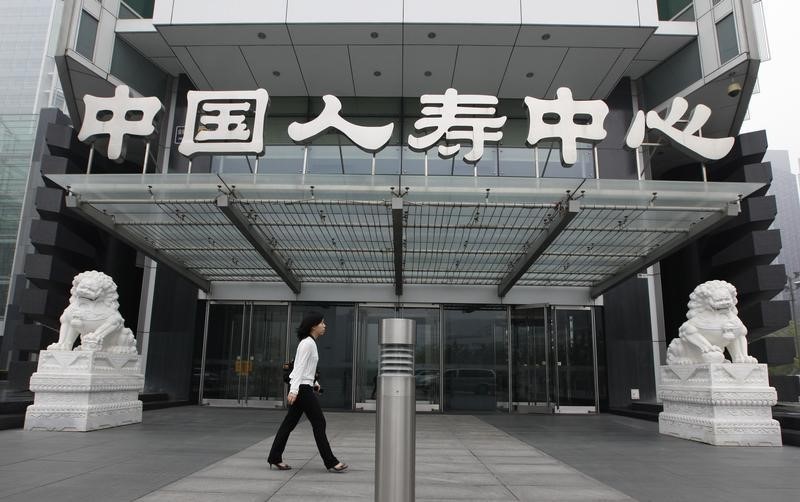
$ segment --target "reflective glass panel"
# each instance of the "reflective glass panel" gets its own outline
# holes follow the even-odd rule
[[[739,53],[736,29],[736,25],[734,15],[730,14],[716,24],[716,28],[718,43],[720,63],[723,64],[737,56]]]
[[[542,142],[537,145],[538,151],[539,173],[540,177],[557,178],[594,178],[595,176],[593,147],[587,143],[578,143],[577,148],[577,159],[574,165],[568,166],[562,165],[560,144],[557,142]]]
[[[489,411],[508,407],[507,364],[507,346],[506,339],[507,317],[506,309],[501,307],[494,308],[488,307],[468,306],[470,307],[446,307],[444,313],[445,346],[444,399],[445,410],[482,410]]]
[[[549,358],[546,331],[546,320],[545,307],[512,310],[512,400],[517,406],[526,406],[547,405],[549,401],[547,368]]]
[[[76,51],[90,60],[92,61],[95,44],[98,25],[98,21],[88,13],[82,10],[78,34],[75,47]]]
[[[250,320],[249,357],[249,363],[247,367],[248,380],[245,390],[245,395],[249,405],[254,405],[253,401],[270,401],[276,403],[282,403],[285,387],[282,374],[282,364],[285,359],[285,353],[287,326],[287,305],[252,305],[252,312]]]
[[[591,314],[590,310],[555,309],[554,339],[552,343],[555,350],[555,371],[557,400],[559,406],[595,406],[595,383],[594,352]]]
[[[207,399],[238,399],[241,380],[241,362],[243,354],[244,322],[244,304],[211,304],[209,313],[208,329],[203,395]]]
[[[307,173],[322,174],[342,174],[343,168],[340,147],[337,145],[333,146],[325,145],[316,145],[308,146],[307,169]]]
[[[439,400],[440,378],[440,331],[439,308],[425,308],[419,307],[411,308],[403,307],[401,313],[401,317],[415,320],[415,381],[417,410],[431,410],[438,409]]]
[[[363,409],[374,409],[377,390],[377,379],[379,360],[379,341],[381,320],[385,318],[392,318],[397,316],[396,309],[392,307],[359,307],[358,334],[359,338],[358,347],[358,358],[357,363],[358,371],[356,383],[356,404],[366,404]]]

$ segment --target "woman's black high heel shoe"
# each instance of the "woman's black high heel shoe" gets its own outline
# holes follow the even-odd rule
[[[340,463],[335,466],[328,469],[329,472],[340,473],[344,472],[345,471],[349,468],[349,465],[340,462]]]
[[[293,468],[289,465],[281,462],[280,463],[276,463],[268,462],[271,471],[274,466],[277,470],[279,470],[283,471],[287,470],[291,470]]]

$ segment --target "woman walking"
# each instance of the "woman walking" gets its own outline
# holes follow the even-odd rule
[[[309,313],[303,319],[297,330],[297,335],[300,342],[297,348],[293,370],[290,375],[290,388],[287,400],[289,405],[288,412],[275,437],[267,460],[271,470],[273,466],[280,470],[290,470],[290,466],[281,460],[288,439],[304,412],[311,423],[316,444],[325,466],[329,471],[340,473],[346,470],[349,466],[339,461],[332,453],[326,434],[326,422],[316,394],[320,389],[319,383],[315,383],[316,366],[319,359],[316,340],[325,334],[326,326],[323,316],[318,313]]]

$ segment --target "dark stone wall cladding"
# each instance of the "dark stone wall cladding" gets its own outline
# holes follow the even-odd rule
[[[40,125],[40,129],[45,131],[41,144],[35,149],[33,166],[41,166],[41,180],[32,180],[40,186],[35,188],[35,213],[30,223],[29,242],[33,250],[26,255],[22,276],[14,278],[17,287],[10,306],[5,333],[11,355],[9,366],[9,385],[11,389],[27,390],[30,376],[36,369],[35,354],[58,339],[59,317],[68,303],[72,279],[76,274],[86,270],[99,270],[111,276],[118,286],[120,311],[128,326],[136,333],[142,280],[142,269],[137,266],[137,252],[85,220],[65,206],[65,191],[47,178],[47,174],[78,174],[86,172],[89,147],[78,140],[77,135],[66,116],[41,113],[42,120],[50,119],[49,123]],[[140,172],[141,168],[129,163],[112,163],[99,154],[95,154],[91,173],[127,173]],[[25,235],[18,245],[24,246]]]
[[[780,229],[769,229],[777,212],[774,196],[765,195],[772,180],[771,165],[761,161],[767,149],[766,131],[758,131],[739,135],[729,156],[707,166],[708,181],[754,182],[766,183],[765,187],[742,200],[742,212],[723,226],[669,257],[661,262],[661,276],[663,293],[667,342],[677,336],[679,326],[685,321],[686,307],[689,295],[698,283],[715,279],[725,280],[737,287],[739,316],[748,328],[748,341],[752,352],[762,363],[781,364],[795,356],[793,345],[764,336],[787,325],[790,318],[789,303],[782,300],[772,300],[783,288],[785,281],[785,265],[771,265],[781,248]],[[680,171],[699,172],[699,165],[693,164],[671,169],[658,179],[683,179]]]
[[[777,365],[789,363],[794,356],[794,345],[782,339],[764,336],[787,325],[790,315],[788,302],[770,300],[782,290],[785,280],[785,266],[771,264],[781,249],[780,230],[769,228],[775,217],[777,209],[774,197],[766,195],[772,177],[770,163],[761,161],[767,149],[766,132],[761,131],[739,135],[729,156],[707,166],[708,181],[750,182],[765,183],[764,187],[741,201],[742,212],[721,227],[688,245],[660,262],[663,304],[667,344],[676,337],[680,326],[685,321],[689,295],[698,284],[713,279],[727,280],[737,288],[739,315],[747,327],[750,350],[762,363]],[[609,406],[613,409],[625,409],[634,405],[629,392],[630,388],[639,388],[641,397],[639,403],[655,402],[654,370],[652,353],[659,348],[653,343],[649,320],[646,280],[632,278],[604,294],[605,324],[609,372]],[[660,167],[656,155],[652,171],[655,179],[702,181],[701,165],[694,163],[679,166]],[[771,381],[777,388],[782,382]]]

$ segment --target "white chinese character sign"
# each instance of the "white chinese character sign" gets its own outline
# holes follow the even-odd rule
[[[110,160],[118,160],[124,155],[125,135],[145,137],[150,136],[155,130],[154,121],[157,115],[163,108],[160,100],[154,97],[148,97],[138,98],[132,97],[128,86],[121,85],[116,88],[114,97],[105,98],[88,95],[84,96],[85,113],[81,129],[78,135],[79,141],[85,141],[101,136],[108,136],[108,143],[107,156]]]
[[[452,141],[467,140],[471,142],[472,148],[463,158],[468,162],[477,162],[482,158],[485,141],[499,142],[502,138],[502,132],[498,131],[506,123],[506,117],[493,117],[496,109],[492,106],[498,103],[497,97],[482,95],[459,95],[457,91],[451,88],[446,91],[444,95],[423,95],[419,101],[424,105],[436,105],[423,107],[421,113],[425,116],[415,122],[414,126],[417,131],[433,129],[433,131],[420,137],[409,135],[408,144],[413,150],[422,151],[430,148],[443,138],[448,142]],[[453,145],[439,145],[438,150],[441,157],[450,157],[456,154],[461,148],[460,142]]]
[[[645,124],[648,128],[657,130],[669,138],[677,149],[690,156],[698,156],[705,160],[717,160],[723,158],[731,149],[734,143],[734,138],[703,138],[697,134],[710,117],[711,111],[707,106],[700,104],[694,108],[686,125],[682,130],[675,127],[676,123],[684,116],[688,109],[688,103],[683,97],[675,97],[664,120],[654,111],[650,111],[645,115],[643,111],[638,111],[626,135],[626,146],[636,149],[643,143],[645,131]]]
[[[188,91],[184,133],[178,151],[188,157],[203,154],[261,155],[264,151],[264,132],[269,96],[265,89],[251,91]],[[486,142],[499,142],[503,137],[502,128],[508,117],[495,115],[498,97],[485,95],[460,95],[452,88],[439,95],[422,95],[422,117],[413,124],[418,135],[409,134],[408,146],[417,151],[427,151],[438,144],[438,153],[443,157],[452,157],[460,151],[462,142],[469,141],[472,147],[464,156],[465,161],[475,163],[481,160]],[[531,147],[544,140],[558,140],[561,144],[562,163],[568,166],[577,162],[577,141],[599,142],[607,136],[603,125],[610,108],[601,100],[574,100],[570,89],[563,87],[558,89],[554,101],[524,97],[529,117],[527,142]],[[156,97],[134,98],[127,86],[120,85],[111,99],[84,95],[85,117],[78,137],[83,142],[99,136],[109,136],[108,159],[117,160],[123,155],[126,136],[148,136],[154,133],[154,120],[163,107]],[[654,111],[638,111],[626,135],[626,147],[637,148],[643,144],[646,127],[658,131],[669,139],[675,147],[700,160],[716,160],[725,156],[733,146],[734,138],[703,138],[699,131],[709,118],[712,110],[701,104],[694,108],[686,125],[681,130],[675,126],[689,109],[685,99],[676,96],[664,119]],[[354,124],[341,117],[342,103],[334,95],[324,95],[325,107],[319,115],[306,123],[293,122],[288,128],[290,139],[303,144],[333,128],[343,134],[365,151],[374,153],[385,147],[391,138],[395,125],[367,126]]]
[[[371,127],[355,125],[347,121],[339,115],[342,107],[340,100],[332,95],[324,95],[323,100],[325,106],[320,115],[311,121],[303,124],[294,122],[288,126],[288,133],[291,139],[296,142],[303,142],[322,134],[332,128],[342,132],[356,145],[369,152],[376,152],[383,148],[389,141],[394,127],[393,123],[377,127]]]
[[[269,99],[267,91],[263,89],[252,91],[189,91],[187,95],[187,113],[183,138],[178,149],[181,154],[190,157],[200,153],[211,154],[244,154],[261,155],[264,150],[264,125]]]
[[[556,91],[557,100],[543,100],[530,97],[525,97],[524,102],[528,109],[529,121],[529,130],[527,138],[527,142],[532,146],[545,139],[556,139],[561,141],[561,149],[562,163],[566,165],[573,165],[577,160],[577,139],[593,142],[601,141],[607,136],[603,124],[609,110],[608,106],[602,100],[580,101],[574,101],[571,90],[562,86]],[[585,120],[576,121],[576,118],[585,117]]]

